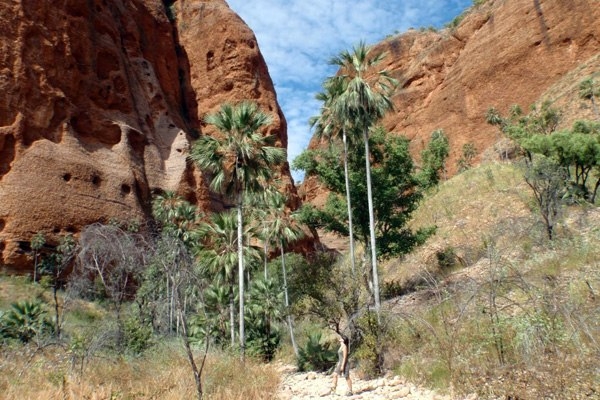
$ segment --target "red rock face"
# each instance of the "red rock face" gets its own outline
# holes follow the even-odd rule
[[[287,126],[285,118],[278,104],[273,83],[253,32],[229,7],[224,0],[203,1],[199,0],[179,0],[174,6],[177,15],[176,22],[179,40],[191,66],[190,77],[195,96],[193,100],[198,104],[198,120],[202,121],[205,116],[218,110],[222,103],[237,103],[243,100],[250,100],[259,104],[262,110],[271,116],[273,121],[267,133],[279,138],[278,145],[287,148]],[[290,197],[290,207],[295,208],[299,205],[295,187],[289,169],[287,162],[281,169],[281,184]],[[209,126],[201,126],[204,134],[215,134],[214,129]]]
[[[480,157],[499,140],[498,128],[486,124],[485,113],[492,105],[506,115],[511,105],[518,104],[525,110],[542,97],[556,102],[557,106],[565,108],[565,125],[588,114],[577,97],[577,84],[588,74],[600,71],[600,3],[590,0],[488,0],[483,6],[473,9],[457,28],[438,32],[422,32],[412,31],[380,43],[375,50],[388,53],[382,65],[401,83],[394,97],[395,112],[389,114],[383,122],[388,130],[408,137],[411,141],[411,149],[417,161],[422,149],[426,146],[433,131],[442,128],[449,138],[452,152],[446,166],[450,174],[455,173],[457,159],[461,157],[462,146],[467,143],[474,144]],[[319,203],[323,198],[323,191],[313,179],[309,178],[301,190],[307,199]],[[319,146],[314,138],[310,146]]]
[[[179,35],[161,0],[65,0],[57,2],[26,0],[8,0],[0,2],[0,127],[0,265],[22,272],[31,267],[30,238],[38,232],[45,233],[50,243],[56,243],[59,235],[78,232],[86,224],[109,220],[145,222],[149,216],[149,201],[154,190],[175,190],[206,209],[210,207],[210,197],[201,173],[186,163],[186,152],[192,138],[200,133],[200,118],[226,100],[255,99],[279,118],[272,129],[279,135],[283,146],[287,145],[285,122],[277,104],[269,76],[252,34],[242,21],[231,12],[223,1],[181,1],[173,7],[191,11],[181,15]],[[284,169],[289,188],[294,189],[288,172]],[[193,28],[201,18],[203,29]],[[235,67],[246,71],[228,71]],[[183,24],[190,24],[187,34]]]

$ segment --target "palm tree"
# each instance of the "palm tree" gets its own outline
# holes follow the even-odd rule
[[[239,263],[239,257],[237,212],[230,212],[213,213],[209,221],[202,223],[199,228],[200,235],[204,242],[204,246],[198,247],[197,255],[203,270],[203,274],[212,276],[213,283],[218,284],[225,282],[229,285],[229,296],[230,328],[231,346],[235,344],[235,328],[234,291],[235,281],[233,272]],[[259,252],[252,246],[242,247],[244,258],[248,261],[259,258]],[[243,236],[254,236],[252,228],[247,224]]]
[[[338,113],[340,111],[344,111],[340,107],[336,107],[335,103],[344,92],[346,88],[346,81],[339,79],[331,78],[324,82],[324,87],[325,91],[317,94],[316,99],[322,102],[321,112],[319,116],[311,118],[309,122],[315,129],[316,135],[320,138],[326,138],[330,141],[341,134],[343,143],[343,154],[344,172],[347,206],[350,255],[353,276],[355,274],[355,263],[353,229],[352,210],[349,179],[348,162],[348,139],[347,134],[348,124],[345,116]]]
[[[245,355],[244,306],[243,223],[242,219],[244,194],[260,191],[272,177],[274,167],[286,160],[286,149],[274,146],[277,137],[270,135],[263,135],[260,131],[271,123],[271,118],[259,110],[256,103],[246,101],[234,106],[230,104],[223,104],[219,111],[206,117],[205,122],[215,127],[223,137],[202,136],[192,147],[189,158],[198,165],[200,169],[213,175],[210,185],[211,189],[226,196],[237,207],[239,303],[239,336],[242,360]]]
[[[379,286],[379,280],[377,266],[375,231],[370,164],[369,135],[369,130],[375,122],[383,117],[385,113],[394,108],[390,97],[397,82],[384,71],[371,72],[384,58],[383,52],[372,56],[371,49],[363,41],[354,47],[352,52],[344,51],[337,56],[331,59],[330,63],[340,68],[338,75],[331,79],[338,79],[344,81],[345,89],[335,103],[336,114],[348,119],[355,127],[361,131],[365,149],[365,155],[370,234],[370,242],[375,308],[378,314],[380,309]]]
[[[152,210],[154,218],[161,224],[164,231],[169,233],[181,240],[189,247],[193,247],[198,240],[197,231],[196,229],[202,217],[196,206],[190,203],[172,191],[167,191],[156,196],[152,202]]]
[[[270,237],[275,238],[280,251],[282,270],[284,297],[286,310],[289,310],[289,298],[287,280],[287,273],[284,252],[287,245],[302,238],[304,233],[299,226],[294,223],[294,215],[287,214],[286,201],[285,196],[278,191],[274,191],[267,199],[268,204],[267,213],[267,228],[270,232]],[[287,317],[287,321],[291,342],[296,356],[300,355],[298,349],[294,335],[292,318],[288,311]]]

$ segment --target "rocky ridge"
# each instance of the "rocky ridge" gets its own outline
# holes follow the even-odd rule
[[[383,124],[390,132],[407,137],[410,141],[411,151],[418,164],[420,152],[426,145],[432,132],[441,128],[449,138],[451,151],[447,165],[448,173],[453,175],[464,144],[472,143],[478,152],[477,162],[489,155],[500,135],[497,128],[486,124],[485,113],[492,105],[505,115],[513,104],[519,104],[525,111],[532,104],[543,99],[553,101],[565,111],[563,125],[568,126],[577,118],[592,117],[592,111],[578,97],[578,85],[581,80],[600,71],[600,4],[593,0],[487,0],[484,4],[471,8],[457,26],[437,31],[412,29],[403,34],[391,37],[376,45],[375,52],[384,52],[388,55],[379,66],[400,82],[393,99],[395,110],[384,119]],[[300,189],[304,200],[319,204],[324,201],[326,192],[313,177],[308,177]],[[317,148],[322,144],[314,137],[308,148]]]

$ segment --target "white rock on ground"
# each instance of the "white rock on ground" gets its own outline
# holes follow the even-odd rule
[[[282,376],[282,382],[279,389],[278,400],[298,400],[346,398],[356,400],[393,400],[397,399],[408,400],[456,400],[446,395],[442,395],[426,389],[417,387],[405,381],[399,377],[389,377],[385,379],[365,380],[359,379],[350,371],[353,384],[353,395],[346,397],[347,388],[345,379],[341,378],[338,381],[337,389],[335,394],[329,394],[332,380],[331,375],[313,372],[303,373],[295,372],[295,368],[283,365],[280,369]],[[474,398],[470,396],[469,399],[477,400],[476,394]]]

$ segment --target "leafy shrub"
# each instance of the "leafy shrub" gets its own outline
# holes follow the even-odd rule
[[[24,343],[28,343],[37,336],[48,335],[53,332],[53,324],[47,316],[42,302],[38,300],[32,301],[22,301],[11,304],[11,309],[0,316],[0,335],[5,338],[12,339],[17,339]]]
[[[360,340],[357,344],[357,348],[353,355],[358,364],[359,369],[364,377],[370,378],[381,375],[383,365],[383,356],[384,352],[383,345],[383,339],[386,335],[384,323],[379,323],[375,312],[369,312],[364,314],[357,320],[357,324],[360,335]]]
[[[146,324],[144,324],[136,318],[130,318],[125,321],[123,333],[124,335],[124,342],[126,349],[136,355],[140,354],[151,346],[152,328]]]
[[[457,265],[458,261],[454,248],[450,246],[436,252],[436,257],[439,269],[442,271],[448,270]]]
[[[264,321],[255,321],[255,323],[247,327],[249,327],[247,339],[247,349],[249,354],[255,356],[259,357],[267,361],[271,361],[274,357],[277,349],[281,341],[281,334],[280,330],[273,327],[268,328]]]
[[[308,335],[308,342],[304,348],[299,348],[299,356],[297,360],[297,364],[299,371],[325,371],[334,366],[337,360],[337,355],[336,351],[330,348],[330,343],[321,343],[321,332]]]

